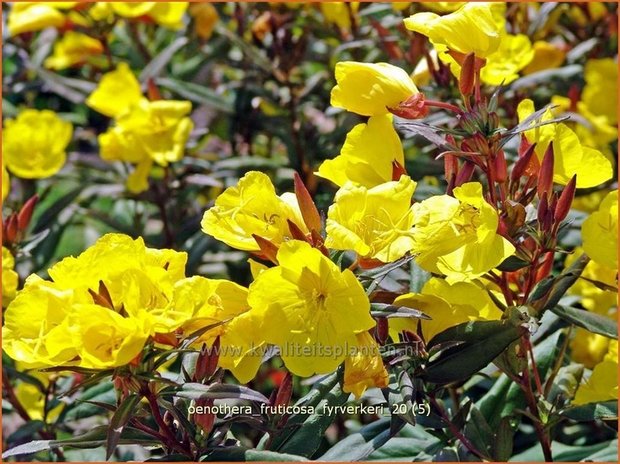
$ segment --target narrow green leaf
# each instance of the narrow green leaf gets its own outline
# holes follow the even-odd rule
[[[108,428],[106,440],[106,460],[109,460],[116,448],[118,444],[123,430],[135,412],[135,408],[139,402],[141,398],[139,395],[131,394],[124,399],[118,407],[111,419]]]
[[[199,399],[240,399],[268,403],[269,399],[264,396],[260,393],[253,390],[247,387],[236,385],[218,384],[206,385],[198,383],[187,383],[183,385],[182,390],[177,392],[174,396],[196,400]]]
[[[583,405],[571,407],[561,412],[561,415],[570,419],[580,422],[584,422],[596,420],[614,420],[618,418],[618,405],[616,401],[612,400],[610,401],[595,403],[591,403]]]
[[[583,310],[569,306],[558,306],[551,308],[551,311],[558,316],[566,321],[570,322],[591,332],[611,338],[618,339],[618,333],[616,321],[609,318],[587,310]]]

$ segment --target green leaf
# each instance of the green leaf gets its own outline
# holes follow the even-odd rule
[[[37,205],[37,209],[42,209],[42,213],[38,218],[32,230],[34,234],[48,227],[57,220],[58,216],[63,210],[71,205],[78,197],[85,187],[81,185],[70,190],[58,198],[55,202],[48,206],[48,205],[41,204]]]
[[[258,461],[263,462],[300,462],[309,461],[305,457],[291,454],[281,453],[270,451],[251,449],[243,447],[236,446],[232,447],[223,447],[211,452],[200,460],[204,462],[254,462]]]
[[[218,384],[206,385],[198,383],[187,383],[182,386],[182,390],[178,391],[174,396],[196,400],[199,399],[240,399],[268,403],[269,399],[264,396],[260,393],[253,390],[247,387],[236,385]]]
[[[134,394],[130,394],[121,402],[111,419],[108,428],[106,442],[106,460],[109,460],[116,448],[118,444],[123,430],[135,412],[135,408],[141,399],[141,396]]]
[[[586,254],[581,254],[570,267],[566,269],[559,275],[555,277],[543,279],[535,288],[527,302],[535,306],[540,310],[545,310],[550,309],[557,305],[567,291],[579,278],[585,267],[589,263],[590,259]]]
[[[466,424],[464,430],[464,434],[478,450],[490,459],[492,446],[494,439],[494,435],[493,431],[480,411],[474,406],[472,406],[470,413],[469,419]]]
[[[513,255],[509,257],[497,266],[497,269],[507,272],[511,272],[516,271],[525,267],[529,265],[530,263],[517,257]]]
[[[562,319],[585,329],[593,333],[616,339],[618,338],[618,331],[616,321],[609,318],[593,312],[576,308],[569,306],[558,306],[551,308],[551,311]]]
[[[320,446],[325,431],[336,418],[324,413],[325,406],[339,406],[344,405],[351,394],[343,392],[340,385],[342,369],[324,378],[314,386],[312,390],[297,402],[296,406],[310,406],[314,408],[314,412],[310,414],[299,414],[291,416],[282,430],[278,431],[271,444],[272,450],[308,457],[312,456]]]
[[[161,72],[170,61],[176,52],[188,44],[188,37],[178,37],[149,62],[143,69],[139,77],[140,82],[146,82],[150,79],[160,75]]]
[[[583,405],[571,407],[561,412],[561,415],[578,422],[586,422],[596,420],[614,420],[618,418],[618,405],[616,401],[610,401],[595,403],[591,403]]]
[[[516,326],[508,321],[503,321],[473,321],[457,325],[435,336],[428,344],[429,348],[439,344],[453,342],[460,342],[455,345],[451,344],[447,349],[440,351],[438,355],[431,359],[426,368],[425,379],[434,383],[449,383],[468,378],[486,366],[514,341],[520,337],[523,329]]]
[[[508,460],[512,454],[513,448],[514,431],[511,424],[511,419],[508,417],[503,417],[500,422],[492,444],[492,452],[493,460],[501,462],[504,462]]]
[[[87,403],[87,401],[93,401],[99,403],[105,403],[114,405],[116,398],[116,393],[111,381],[105,381],[94,385],[81,393],[75,404],[66,410],[62,420],[67,421],[71,421],[86,418],[103,412],[104,408],[91,403]]]
[[[385,444],[395,433],[391,425],[390,418],[381,419],[363,427],[356,433],[352,434],[340,441],[318,459],[321,461],[359,461],[363,460],[373,452]],[[400,426],[397,431],[405,424],[400,420]]]

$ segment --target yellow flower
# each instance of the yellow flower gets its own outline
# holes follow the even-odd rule
[[[331,105],[338,108],[343,108],[349,111],[365,116],[381,115],[388,113],[388,108],[398,107],[401,102],[418,93],[417,89],[410,76],[402,69],[387,63],[365,63],[347,61],[336,63],[335,74],[337,85],[331,90]]]
[[[10,178],[4,162],[4,157],[2,160],[2,201],[4,201],[10,192]]]
[[[610,339],[602,335],[592,333],[586,329],[581,328],[577,328],[570,343],[571,352],[571,356],[574,361],[582,364],[587,368],[592,369],[602,361],[609,347]]]
[[[302,376],[332,372],[344,361],[349,349],[357,344],[357,335],[373,327],[375,323],[370,315],[368,299],[361,285],[349,269],[342,271],[317,249],[304,242],[293,240],[281,245],[277,255],[279,266],[263,271],[250,286],[248,299],[252,313],[257,314],[264,322],[260,333],[266,342],[280,347],[281,356],[287,368],[294,374]]]
[[[554,182],[565,185],[569,182],[573,175],[577,174],[577,188],[584,188],[594,187],[610,179],[613,175],[611,162],[599,151],[589,147],[583,146],[574,131],[565,124],[548,124],[525,131],[525,136],[530,143],[537,143],[536,150],[537,157],[541,161],[550,142],[553,142],[554,154]],[[526,99],[519,103],[517,110],[520,123],[535,111],[532,100]],[[553,119],[551,111],[547,110],[541,118],[541,123]]]
[[[618,261],[617,257],[618,245],[618,190],[614,190],[605,197],[597,211],[593,213],[583,222],[582,231],[583,248],[593,261],[600,265],[616,270],[618,269]]]
[[[16,293],[19,277],[14,269],[15,265],[15,261],[13,256],[7,248],[3,246],[2,249],[2,307],[6,307],[14,298]]]
[[[45,395],[37,385],[23,381],[19,381],[14,390],[16,398],[26,411],[32,420],[44,420],[44,409],[46,404]],[[48,388],[51,376],[57,376],[57,374],[51,374],[35,371],[29,371],[28,375],[35,378],[40,381],[44,388]],[[61,402],[56,406],[47,412],[46,423],[54,423],[59,416],[66,403]],[[16,368],[21,371],[22,367],[20,363],[16,363]]]
[[[417,13],[404,20],[405,25],[407,29],[420,33],[428,37],[435,46],[442,46],[454,51],[466,54],[473,52],[478,58],[486,58],[497,50],[500,45],[500,33],[502,28],[496,23],[492,9],[492,4],[481,2],[468,2],[454,12],[444,16],[440,16],[434,13],[428,12]]]
[[[590,376],[583,384],[579,386],[572,404],[577,405],[613,400],[617,401],[618,397],[618,341],[611,340],[608,352],[603,361],[595,366]]]
[[[7,25],[9,33],[12,36],[24,33],[38,31],[50,27],[59,27],[65,24],[65,15],[58,9],[65,9],[72,8],[77,2],[16,2],[11,5],[11,9],[8,16]]]
[[[240,179],[237,185],[226,189],[216,200],[214,206],[205,212],[201,224],[203,232],[210,235],[234,248],[247,251],[259,251],[260,249],[252,235],[257,235],[279,245],[290,237],[290,233],[287,220],[294,222],[302,231],[307,232],[295,195],[291,193],[286,193],[280,196],[276,195],[275,189],[269,177],[262,172],[250,171]]]
[[[553,44],[548,42],[539,40],[539,41],[534,42],[533,47],[534,55],[532,60],[523,70],[523,74],[529,74],[547,69],[558,68],[564,61],[566,55],[564,51]]]
[[[404,156],[401,141],[393,126],[391,113],[370,117],[367,123],[358,124],[348,133],[340,154],[334,159],[324,161],[319,168],[317,175],[330,180],[341,187],[348,181],[370,188],[392,180],[393,162],[398,162],[402,167],[404,163]]]
[[[375,259],[385,263],[395,261],[410,251],[413,245],[411,234],[414,219],[411,202],[416,183],[407,176],[401,176],[400,180],[384,183],[370,189],[350,183],[345,184],[337,193],[333,204],[329,209],[326,225],[327,237],[325,243],[326,247],[339,250],[352,250],[365,259]]]
[[[615,126],[618,120],[617,113],[618,87],[617,89],[618,70],[618,66],[614,58],[604,58],[602,59],[592,59],[587,61],[584,71],[585,82],[586,81],[581,98],[589,110],[596,115],[605,116],[609,124]]]
[[[359,2],[320,2],[320,9],[326,21],[337,25],[340,29],[349,30],[351,29],[351,17],[354,17],[359,8]]]
[[[390,335],[394,341],[398,341],[398,334],[403,330],[407,330],[413,333],[417,333],[417,327],[419,323],[424,337],[427,342],[436,335],[451,327],[465,322],[477,320],[499,320],[502,316],[502,312],[493,302],[480,282],[458,282],[451,285],[444,279],[432,278],[424,286],[420,293],[410,293],[402,295],[396,298],[394,305],[409,307],[420,310],[432,318],[431,320],[418,320],[403,318],[389,318]]]
[[[432,1],[434,2],[420,2],[425,8],[441,13],[449,13],[453,12],[457,10],[468,2],[448,2],[436,1],[438,2]]]
[[[72,31],[68,31],[62,38],[54,44],[54,51],[52,56],[47,58],[44,63],[47,68],[58,70],[65,69],[75,65],[85,63],[91,56],[103,53],[103,46],[100,41],[82,33]]]
[[[126,365],[141,352],[150,331],[144,320],[131,317],[124,317],[114,311],[95,304],[82,304],[76,305],[68,318],[70,326],[79,338],[78,352],[81,367],[96,369],[102,369]]]
[[[534,56],[534,51],[528,36],[521,34],[516,35],[508,34],[502,34],[500,45],[496,52],[488,56],[486,65],[481,70],[481,79],[485,84],[494,85],[507,84],[513,81],[519,77],[519,72],[531,62]]]
[[[359,399],[368,388],[376,387],[381,388],[387,387],[388,383],[388,374],[383,363],[377,343],[368,332],[363,332],[357,335],[357,344],[354,349],[354,352],[345,359],[344,366],[344,373],[343,392],[352,393]]]
[[[132,19],[144,16],[151,19],[158,24],[173,29],[180,29],[183,25],[182,20],[183,16],[189,5],[189,2],[109,2],[113,12],[119,16]]]
[[[189,13],[194,19],[196,31],[197,35],[204,40],[208,40],[212,34],[219,17],[218,13],[214,6],[210,3],[192,3],[189,9]]]
[[[483,199],[481,183],[471,182],[454,189],[454,197],[446,195],[432,197],[414,205],[415,226],[413,230],[414,246],[412,250],[419,265],[430,272],[445,274],[447,282],[475,279],[492,269],[514,253],[515,249],[505,238],[497,234],[498,218],[497,211]]]
[[[20,113],[16,119],[6,119],[4,127],[2,143],[3,158],[7,168],[16,176],[29,179],[35,179],[49,177],[57,173],[64,165],[66,158],[65,151],[72,137],[73,129],[71,123],[63,121],[54,111],[26,109]]]
[[[123,62],[118,65],[116,70],[104,74],[101,79],[95,91],[85,100],[87,105],[98,112],[110,117],[118,117],[129,111],[142,100],[142,93],[140,89],[140,84],[127,64]]]
[[[43,280],[36,275],[32,275],[26,280],[24,289],[18,292],[14,300],[9,304],[4,317],[4,325],[2,331],[3,349],[11,358],[22,363],[29,368],[69,365],[77,355],[76,342],[73,338],[71,328],[67,320],[73,301],[73,296],[71,291],[56,289],[52,283]]]

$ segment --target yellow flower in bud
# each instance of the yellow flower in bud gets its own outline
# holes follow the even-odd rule
[[[331,105],[335,107],[340,108],[365,116],[383,115],[389,112],[388,108],[397,107],[401,102],[418,93],[417,89],[410,76],[402,69],[387,63],[365,63],[346,61],[336,63],[335,74],[337,85],[331,90]]]
[[[431,272],[443,274],[450,283],[458,281],[475,279],[492,269],[514,253],[515,249],[511,243],[496,232],[499,222],[497,211],[483,199],[481,183],[471,182],[454,189],[454,197],[446,195],[432,197],[414,205],[415,226],[413,230],[414,245],[412,251],[416,255],[416,260],[421,267]]]
[[[598,210],[590,215],[583,223],[581,232],[582,234],[583,248],[587,255],[595,262],[600,265],[617,271],[618,267],[618,260],[617,256],[618,244],[618,189],[609,193],[602,201]]]
[[[584,383],[579,386],[572,404],[577,405],[614,400],[617,401],[618,397],[618,342],[615,340],[610,340],[609,345],[609,349],[602,362],[594,366],[590,377],[586,379]]]
[[[351,19],[354,18],[359,8],[359,2],[321,2],[320,5],[321,12],[327,22],[337,25],[340,29],[349,30],[351,29]]]
[[[286,193],[280,196],[276,195],[275,188],[267,175],[257,171],[250,171],[241,178],[236,186],[227,188],[216,200],[214,206],[205,212],[201,224],[203,232],[214,237],[232,247],[246,251],[259,251],[260,248],[253,237],[253,233],[278,245],[291,237],[287,220],[294,222],[302,231],[307,232],[295,195],[291,193]]]
[[[345,184],[337,193],[333,204],[329,209],[326,225],[327,236],[325,246],[332,249],[343,250],[352,250],[365,259],[375,259],[385,263],[395,261],[410,251],[413,246],[411,230],[414,220],[411,202],[416,183],[407,176],[401,176],[400,180],[384,183],[370,189],[350,183]]]
[[[343,392],[352,393],[359,399],[368,388],[385,388],[388,384],[388,374],[383,363],[379,347],[371,335],[367,332],[363,332],[357,335],[357,344],[354,348],[354,352],[345,359],[344,366],[344,373]]]
[[[29,179],[36,179],[49,177],[57,173],[65,165],[66,155],[65,151],[72,137],[73,129],[71,123],[64,121],[54,111],[25,109],[14,119],[5,120],[2,142],[3,159],[8,169],[16,176]]]
[[[196,32],[199,37],[207,41],[211,36],[214,30],[216,24],[219,19],[219,15],[215,7],[210,3],[192,3],[189,9],[189,14],[193,17],[195,24]]]
[[[103,46],[100,41],[82,33],[72,31],[68,31],[61,39],[54,44],[54,48],[53,55],[45,60],[45,67],[52,69],[59,70],[65,69],[86,62],[90,57],[103,53]]]
[[[334,159],[324,161],[320,166],[317,174],[321,177],[328,179],[341,187],[349,181],[370,188],[392,180],[393,176],[393,162],[395,161],[404,167],[404,157],[402,144],[392,122],[393,117],[390,113],[371,117],[367,123],[358,124],[348,133],[340,154]]]
[[[7,27],[10,35],[13,36],[27,32],[32,32],[41,30],[50,27],[59,27],[65,24],[65,15],[59,10],[72,8],[78,2],[16,2],[11,5],[11,9],[8,16]]]
[[[14,298],[17,290],[19,276],[15,271],[15,261],[13,256],[7,248],[3,246],[2,249],[2,307],[6,307]]]
[[[562,122],[557,124],[547,124],[525,131],[525,136],[530,143],[537,143],[536,148],[537,158],[541,161],[550,143],[553,142],[554,154],[554,182],[565,186],[576,173],[577,177],[577,188],[587,188],[594,187],[610,179],[613,175],[612,164],[600,151],[582,145],[575,132]],[[519,103],[517,110],[520,122],[522,122],[535,111],[533,100],[525,99]],[[540,122],[548,121],[554,118],[548,109],[541,118]],[[537,123],[533,120],[532,125]]]
[[[413,333],[417,333],[419,323],[424,339],[428,342],[436,335],[451,327],[455,326],[461,323],[477,320],[498,320],[502,317],[502,313],[487,293],[487,289],[479,282],[458,282],[451,285],[444,279],[432,278],[424,285],[420,293],[410,293],[402,295],[396,298],[393,305],[409,307],[420,310],[433,319],[427,320],[419,320],[404,318],[389,318],[390,335],[394,341],[398,341],[398,334],[403,330],[407,330]],[[500,301],[504,298],[500,297]]]
[[[109,117],[118,117],[128,112],[143,99],[139,83],[135,76],[127,64],[123,62],[118,64],[116,70],[104,74],[94,92],[90,94],[85,103],[91,108]]]
[[[485,58],[494,53],[500,47],[500,33],[503,26],[499,26],[495,20],[492,8],[492,4],[483,2],[468,2],[454,12],[444,16],[440,16],[434,13],[428,12],[417,13],[404,20],[405,25],[407,29],[420,33],[428,37],[435,46],[442,46],[454,51],[466,54],[473,52],[478,58]]]
[[[564,62],[566,54],[562,49],[549,42],[539,40],[539,41],[534,42],[533,47],[534,55],[532,61],[522,70],[524,75],[530,74],[547,69],[551,69],[559,67]]]
[[[281,244],[277,256],[279,265],[262,272],[250,286],[248,300],[251,308],[250,313],[255,314],[265,322],[261,328],[261,335],[267,343],[279,346],[282,359],[290,372],[304,377],[334,371],[345,359],[350,348],[357,345],[357,335],[371,328],[376,324],[370,315],[370,305],[363,288],[352,272],[347,269],[342,271],[317,249],[302,241],[294,240]]]

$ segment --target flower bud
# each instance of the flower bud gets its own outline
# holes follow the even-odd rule
[[[252,235],[260,249],[260,256],[266,259],[271,261],[275,264],[278,264],[277,258],[277,254],[278,250],[277,246],[270,241],[266,239],[255,234]]]
[[[285,406],[289,404],[292,394],[292,375],[288,371],[279,386],[273,405],[276,406],[284,405]]]
[[[292,238],[297,240],[308,241],[308,239],[306,235],[294,222],[289,219],[287,219],[288,228]]]
[[[500,149],[496,155],[494,159],[494,164],[493,169],[494,167],[495,181],[501,184],[507,180],[507,166],[505,156],[503,150]]]
[[[531,161],[533,156],[535,152],[536,144],[529,144],[524,136],[521,142],[521,146],[519,152],[520,156],[514,165],[511,174],[511,182],[518,182],[521,177],[526,174]]]
[[[469,181],[473,174],[475,168],[475,164],[467,159],[463,164],[463,165],[458,174],[455,181],[455,187],[463,184]]]
[[[386,317],[381,317],[376,320],[377,323],[375,331],[375,337],[377,341],[380,345],[384,345],[387,340],[389,335],[389,330],[388,321]]]
[[[575,195],[576,185],[576,173],[567,184],[564,189],[561,193],[556,207],[554,213],[554,220],[556,224],[558,224],[565,219],[569,212]]]
[[[193,413],[193,421],[204,434],[207,435],[211,432],[215,421],[215,414],[211,412],[207,413]],[[197,409],[207,408],[212,407],[214,403],[213,399],[208,398],[206,399],[200,399],[196,400],[195,404]]]
[[[543,195],[552,193],[553,184],[554,162],[554,156],[553,143],[551,142],[544,155],[540,168],[537,189],[537,193],[540,199]]]
[[[450,153],[446,153],[444,156],[444,163],[445,179],[448,180],[457,174],[459,169],[458,158],[454,154]]]
[[[301,178],[297,172],[294,173],[294,187],[295,193],[303,219],[308,229],[320,231],[322,227],[320,215],[312,198]]]
[[[219,356],[220,339],[218,335],[210,349],[206,344],[203,344],[200,352],[197,358],[194,375],[194,380],[197,382],[202,382],[210,378],[215,372],[218,366]]]
[[[25,231],[30,223],[34,209],[38,201],[38,195],[35,194],[29,199],[25,202],[18,214],[17,218],[19,231]]]
[[[462,63],[461,70],[459,78],[459,89],[461,93],[464,97],[469,97],[473,93],[475,81],[475,54],[472,52],[465,56]]]
[[[5,231],[3,239],[4,243],[14,243],[17,237],[18,229],[18,224],[17,217],[14,213],[8,217],[8,218],[5,224]]]

